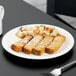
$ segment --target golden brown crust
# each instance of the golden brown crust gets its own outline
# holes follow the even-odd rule
[[[31,54],[32,50],[43,38],[44,37],[40,35],[36,35],[30,42],[23,47],[23,51],[28,54]]]
[[[33,54],[37,55],[41,55],[45,52],[45,48],[52,42],[53,38],[54,37],[48,36],[47,36],[35,47],[34,48],[32,52]]]
[[[23,47],[25,43],[20,41],[18,42],[17,42],[11,45],[11,49],[17,52],[21,52],[22,51],[22,47]]]
[[[66,38],[65,37],[61,35],[62,36],[59,36],[55,37],[52,43],[47,47],[46,48],[45,52],[51,54],[49,53],[53,53],[57,51],[61,46],[65,40]]]
[[[16,34],[16,36],[23,39],[25,37],[25,33],[24,33],[19,30]]]
[[[21,52],[24,45],[28,43],[32,38],[32,36],[26,36],[26,38],[15,43],[11,45],[11,49],[17,52]]]

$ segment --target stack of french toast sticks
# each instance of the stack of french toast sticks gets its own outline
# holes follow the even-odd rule
[[[59,33],[61,32],[57,32],[59,31],[54,28],[48,26],[40,25],[39,26],[29,27],[28,28],[24,27],[20,27],[20,28],[16,34],[16,36],[20,38],[20,40],[16,42],[11,45],[11,49],[17,52],[23,52],[27,54],[32,54],[41,56],[42,55],[45,53],[52,54],[58,51],[58,50],[62,45],[66,39],[67,38],[63,35]]]

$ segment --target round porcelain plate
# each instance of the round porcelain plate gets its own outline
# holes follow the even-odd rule
[[[44,53],[43,55],[39,56],[37,56],[32,54],[28,55],[30,54],[26,54],[22,52],[18,53],[14,51],[10,48],[11,44],[19,40],[19,38],[15,35],[19,28],[23,26],[17,27],[11,30],[5,34],[2,40],[2,45],[5,50],[9,53],[16,56],[23,58],[32,59],[36,60],[49,59],[55,58],[65,54],[69,52],[72,48],[74,44],[74,39],[72,35],[70,35],[72,34],[67,31],[59,27],[53,25],[43,24],[31,24],[29,25],[25,25],[22,27],[32,27],[40,25],[49,26],[50,28],[50,26],[55,28],[56,29],[62,34],[65,36],[66,36],[66,40],[58,51],[59,52],[57,52],[53,54],[48,54]]]

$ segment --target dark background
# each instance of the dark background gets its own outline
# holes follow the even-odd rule
[[[67,15],[74,16],[76,17],[76,0],[55,0],[55,12],[58,13]]]
[[[76,0],[48,0],[47,5],[48,3],[47,9],[47,13],[50,15],[54,16],[55,13],[61,14],[65,15],[74,16],[76,17]]]

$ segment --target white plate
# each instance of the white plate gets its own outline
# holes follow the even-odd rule
[[[50,59],[58,57],[67,53],[71,50],[74,44],[74,39],[72,35],[70,35],[72,34],[67,31],[59,27],[51,25],[45,24],[42,25],[54,27],[56,29],[62,34],[65,36],[66,36],[66,40],[58,51],[59,52],[57,52],[53,54],[48,54],[44,53],[42,56],[38,56],[31,54],[30,55],[23,53],[22,52],[18,53],[14,51],[10,48],[11,44],[19,40],[18,36],[17,38],[15,34],[17,32],[20,27],[21,27],[23,26],[17,27],[11,30],[5,34],[2,40],[2,45],[5,50],[9,53],[11,54],[22,58],[32,59],[36,60],[34,59],[38,60],[45,59]],[[41,25],[43,24],[31,24],[29,25],[25,25],[22,27],[29,27],[32,26],[30,27]]]

